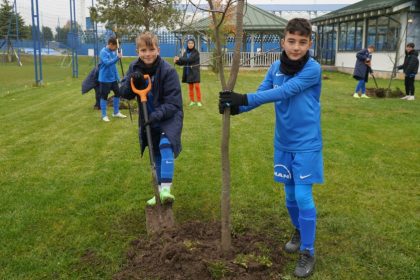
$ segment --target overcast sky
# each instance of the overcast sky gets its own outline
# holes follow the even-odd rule
[[[70,0],[38,0],[40,20],[40,26],[49,26],[53,28],[59,24],[62,26],[70,19]],[[248,3],[255,4],[350,4],[361,1],[359,0],[292,0],[248,0]],[[18,11],[24,18],[26,24],[32,24],[31,11],[31,1],[27,0],[16,0]],[[92,5],[92,0],[76,0],[76,17],[82,15],[82,11],[85,10],[85,16],[90,16],[86,8]],[[84,2],[86,7],[82,10],[80,4]],[[203,4],[208,2],[205,0],[201,0],[202,5]],[[13,0],[9,0],[9,3],[13,4]],[[195,0],[196,4],[200,2],[200,0]],[[180,1],[185,4],[185,0]],[[97,2],[94,0],[93,3]]]

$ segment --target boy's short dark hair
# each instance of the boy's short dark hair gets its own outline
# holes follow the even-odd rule
[[[117,41],[115,37],[110,37],[108,40],[108,46],[109,44],[116,45],[117,45]]]
[[[415,44],[413,43],[409,43],[405,46],[412,48],[415,48]]]
[[[312,29],[312,27],[310,23],[307,19],[301,18],[294,18],[290,20],[289,20],[286,26],[284,32],[286,36],[287,31],[288,32],[292,34],[295,34],[308,37],[311,37]]]
[[[141,41],[145,43],[147,47],[152,47],[154,46],[159,47],[158,37],[154,34],[150,32],[146,31],[138,35],[136,39],[136,48],[138,49],[140,45]]]

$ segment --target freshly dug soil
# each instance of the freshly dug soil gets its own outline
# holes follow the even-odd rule
[[[132,242],[127,254],[127,258],[123,269],[115,275],[113,279],[122,279],[179,280],[236,279],[246,280],[257,279],[281,279],[281,274],[286,258],[280,243],[265,236],[246,233],[242,235],[232,236],[232,252],[228,255],[223,255],[220,246],[220,223],[204,223],[196,221],[182,224],[164,232],[157,233],[151,236],[141,236]]]

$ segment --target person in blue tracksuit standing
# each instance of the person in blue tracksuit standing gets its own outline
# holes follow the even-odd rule
[[[175,198],[171,191],[172,184],[174,173],[174,163],[181,151],[181,135],[183,123],[183,109],[181,87],[178,75],[176,71],[170,64],[160,57],[160,50],[157,36],[150,32],[143,32],[136,39],[136,45],[138,58],[130,64],[129,68],[124,78],[121,82],[121,86],[120,90],[123,97],[129,99],[137,98],[141,117],[144,113],[139,98],[132,90],[130,83],[132,78],[136,89],[145,89],[148,82],[143,78],[147,73],[151,78],[152,86],[150,91],[147,95],[147,103],[148,123],[145,123],[144,118],[139,118],[139,137],[142,155],[147,145],[146,126],[150,126],[153,145],[157,176],[159,187],[160,200],[164,204],[173,202]],[[147,201],[147,205],[152,206],[156,204],[155,196]]]
[[[274,141],[274,181],[284,184],[286,207],[295,230],[290,241],[285,244],[285,251],[291,253],[299,252],[299,258],[294,273],[298,277],[307,277],[313,272],[315,263],[315,252],[314,248],[316,225],[316,210],[312,194],[313,184],[318,183],[323,183],[323,168],[322,141],[320,120],[321,67],[309,54],[309,50],[312,44],[311,37],[312,28],[308,20],[301,18],[294,18],[289,21],[284,31],[285,37],[280,41],[283,49],[280,59],[272,64],[256,93],[240,94],[230,91],[221,91],[219,97],[219,113],[223,113],[226,107],[230,107],[231,116],[246,112],[266,103],[274,103],[275,109],[276,123]]]
[[[119,110],[119,104],[120,100],[119,87],[118,83],[119,81],[119,77],[118,72],[116,67],[116,63],[121,59],[122,55],[121,53],[114,53],[117,49],[117,41],[115,37],[110,37],[107,42],[107,46],[103,48],[100,52],[99,57],[100,59],[98,80],[99,82],[100,104],[102,120],[106,122],[110,121],[107,115],[107,101],[108,95],[112,89],[113,93],[114,91],[113,108],[114,112],[113,112],[112,116],[118,118],[127,118]]]

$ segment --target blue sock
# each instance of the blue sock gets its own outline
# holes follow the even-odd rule
[[[100,106],[101,110],[102,118],[106,116],[107,116],[107,100],[105,100],[101,98],[100,101]]]
[[[161,179],[162,183],[171,183],[173,178],[174,170],[174,157],[172,147],[167,137],[162,137],[159,144],[160,152],[162,158],[161,163]]]
[[[297,203],[295,199],[295,186],[293,185],[285,185],[284,188],[286,196],[286,206],[292,223],[296,229],[300,230],[299,222],[298,217],[299,219],[299,209]]]
[[[120,98],[115,96],[114,95],[113,102],[113,106],[114,114],[118,114],[119,112],[119,108]]]
[[[311,209],[307,209],[301,210],[299,212],[299,222],[301,230],[300,232],[301,234],[301,244],[300,249],[301,251],[308,250],[312,256],[313,254],[314,256],[314,247],[316,228],[316,209],[314,208],[309,208]]]

